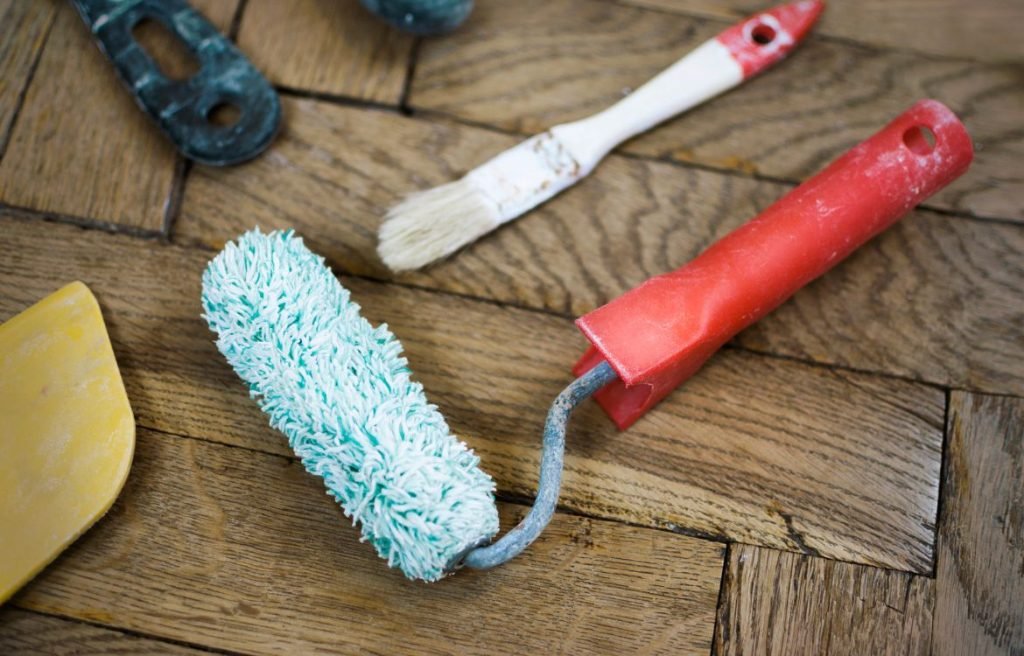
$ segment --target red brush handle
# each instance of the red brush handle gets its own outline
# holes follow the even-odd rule
[[[907,213],[914,206],[965,172],[974,153],[965,127],[950,110],[937,101],[923,99],[872,137],[847,152],[820,173],[796,188],[752,220],[720,240],[688,264],[675,271],[655,277],[613,301],[577,319],[577,325],[593,345],[573,369],[577,376],[606,359],[620,378],[594,395],[620,428],[626,428],[683,381],[695,373],[718,348]]]
[[[735,61],[740,65],[744,79],[750,78],[785,57],[805,36],[817,20],[825,5],[822,0],[799,0],[756,14],[729,28],[715,38],[726,47]]]

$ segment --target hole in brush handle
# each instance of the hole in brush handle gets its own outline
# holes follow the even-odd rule
[[[771,26],[764,23],[760,23],[753,27],[750,34],[751,40],[756,44],[762,46],[768,45],[775,39],[777,34],[775,29]]]
[[[273,88],[236,47],[207,20],[184,0],[71,0],[99,45],[139,104],[185,157],[204,164],[219,166],[241,163],[261,153],[274,138],[281,121],[280,102]],[[230,104],[240,110],[233,116],[217,107]]]

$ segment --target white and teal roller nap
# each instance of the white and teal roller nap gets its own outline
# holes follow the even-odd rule
[[[203,315],[218,337],[216,345],[245,382],[275,428],[283,432],[308,471],[322,477],[328,489],[381,556],[411,579],[439,580],[464,552],[491,539],[499,528],[492,479],[478,467],[479,459],[451,433],[441,413],[426,400],[421,384],[412,381],[400,344],[384,324],[373,328],[321,258],[310,252],[292,232],[261,233],[255,229],[229,245],[210,263],[203,276]]]

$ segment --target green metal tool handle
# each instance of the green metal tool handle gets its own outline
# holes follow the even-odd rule
[[[183,0],[72,0],[100,46],[140,105],[158,124],[185,157],[209,165],[231,165],[251,159],[263,151],[275,136],[281,120],[281,107],[275,90],[238,49],[206,19]],[[201,65],[197,73],[184,80],[169,80],[132,34],[133,27],[147,19],[159,22],[186,45]],[[220,105],[232,105],[239,111],[239,119],[230,125],[218,125],[211,121],[211,113]]]

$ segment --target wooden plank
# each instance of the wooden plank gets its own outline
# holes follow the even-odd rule
[[[730,550],[715,639],[715,654],[761,654],[900,655],[929,654],[935,582],[925,577],[742,545],[733,545]]]
[[[945,57],[957,57],[987,61],[1020,61],[1024,56],[1024,47],[1015,26],[1024,25],[1024,4],[1002,0],[933,0],[923,3],[912,0],[859,0],[855,2],[830,2],[815,27],[815,34],[834,36],[885,49],[909,49]],[[730,20],[737,20],[761,10],[773,3],[755,0],[618,0],[623,3],[663,10]]]
[[[5,150],[12,122],[22,99],[25,88],[54,18],[56,8],[52,3],[26,2],[19,0],[1,0],[0,5],[0,157]]]
[[[450,653],[623,653],[643,644],[652,653],[706,653],[710,645],[724,546],[670,533],[559,513],[526,555],[489,572],[464,572],[431,586],[407,580],[380,560],[352,527],[318,481],[290,459],[141,430],[129,483],[109,516],[16,597],[17,606],[76,618],[102,614],[104,624],[197,644],[252,653]],[[526,507],[502,504],[500,510],[505,526],[521,517]]]
[[[922,97],[940,98],[964,119],[978,147],[976,162],[964,177],[929,201],[930,206],[989,217],[1024,220],[1024,181],[1016,164],[1024,157],[1024,137],[1019,128],[1024,92],[1016,65],[995,65],[899,52],[882,52],[843,42],[813,38],[777,68],[622,147],[628,152],[793,180],[806,178]],[[465,28],[441,41],[423,42],[409,103],[415,108],[431,109],[483,124],[529,133],[601,110],[725,27],[726,22],[664,13],[606,2],[527,0],[515,3],[481,3]]]
[[[197,656],[208,652],[156,640],[143,638],[77,621],[34,613],[7,606],[0,610],[0,650],[7,656],[36,656],[43,653],[52,656],[81,656],[117,654],[131,654],[169,656]]]
[[[0,168],[0,201],[45,212],[92,219],[145,232],[160,231],[174,173],[174,149],[136,105],[90,37],[89,32],[69,2],[59,4],[56,20]]]
[[[189,3],[193,8],[201,13],[224,33],[227,34],[238,7],[239,0],[189,0]]]
[[[171,191],[175,165],[175,149],[140,110],[90,36],[87,29],[69,2],[57,6],[57,16],[0,168],[0,201],[6,204],[77,218],[145,234],[157,234],[163,227],[164,215]],[[200,6],[225,29],[236,1],[210,0]]]
[[[1024,392],[1024,343],[1019,338],[1019,291],[1024,285],[1024,232],[1016,226],[958,219],[919,210],[739,338],[739,344],[761,351],[977,390]],[[597,307],[650,277],[680,265],[785,193],[788,186],[672,165],[611,156],[587,181],[465,250],[446,263],[400,280],[422,286],[575,316]],[[309,101],[287,101],[287,129],[271,153],[246,167],[226,171],[195,167],[187,185],[175,237],[216,247],[253,225],[296,228],[336,265],[349,272],[380,278],[391,277],[376,256],[376,228],[387,207],[408,190],[432,186],[458,176],[489,155],[515,143],[514,138],[443,121],[423,121],[380,111],[362,111]]]
[[[647,525],[675,527],[742,541],[915,571],[931,571],[944,401],[941,391],[898,380],[844,372],[731,350],[718,355],[702,373],[626,433],[618,433],[594,403],[583,406],[570,427],[562,504],[585,513]],[[137,419],[143,426],[286,454],[284,440],[273,431],[212,345],[212,336],[199,317],[200,273],[212,252],[57,226],[42,232],[31,222],[9,219],[0,224],[12,255],[0,264],[0,287],[8,291],[0,310],[8,315],[76,277],[91,285],[101,302]],[[516,495],[534,494],[541,428],[547,407],[570,379],[569,368],[584,346],[569,319],[389,284],[345,278],[367,317],[376,323],[385,319],[404,343],[413,369],[456,432],[481,454],[485,469],[495,476],[501,490]]]
[[[239,34],[239,45],[272,82],[288,87],[397,105],[401,96],[414,41],[412,37],[389,27],[355,2],[339,2],[335,0],[296,0],[289,2],[274,0],[249,0],[244,11]]]
[[[1024,647],[1024,399],[986,396],[952,392],[948,444],[943,485],[944,500],[938,538],[936,604],[933,642],[936,654],[984,656],[991,654],[1018,654]]]

